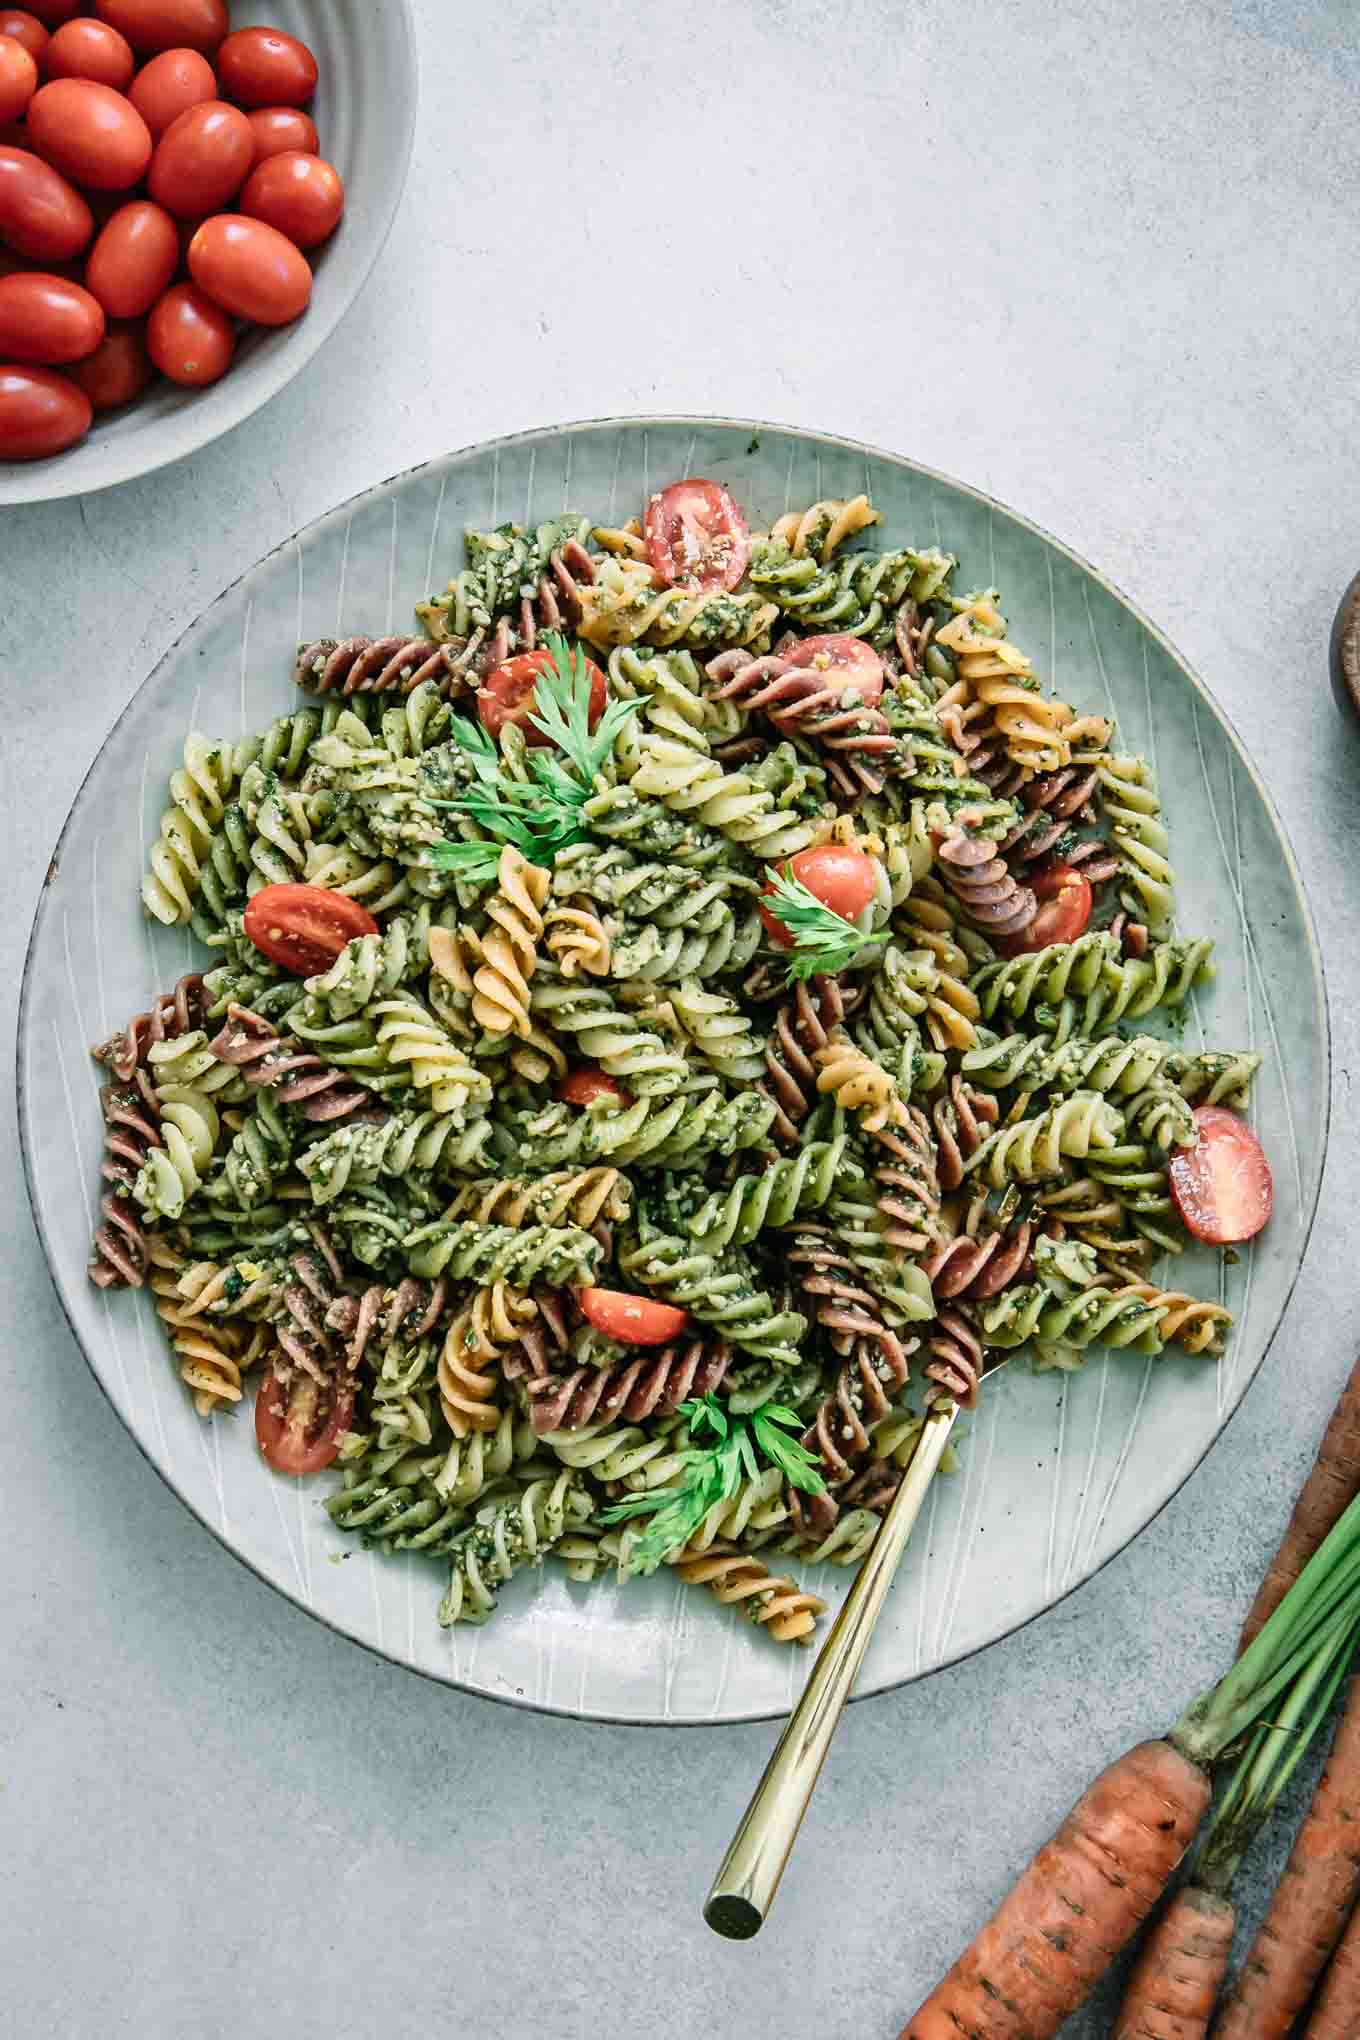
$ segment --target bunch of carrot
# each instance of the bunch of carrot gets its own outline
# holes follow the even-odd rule
[[[1205,2040],[1226,1972],[1235,1921],[1228,1890],[1242,1853],[1272,1808],[1328,1710],[1360,1645],[1360,1361],[1328,1427],[1311,1474],[1244,1628],[1238,1660],[1222,1682],[1192,1703],[1165,1738],[1136,1746],[1095,1779],[974,1941],[904,2028],[899,2040],[1051,2040],[1154,1909],[1207,1815],[1213,1795],[1211,1769],[1228,1755],[1235,1759],[1193,1879],[1167,1905],[1130,1977],[1113,2040]],[[1306,2040],[1357,2040],[1360,2031],[1360,1682],[1355,1679],[1341,1715],[1328,1762],[1265,1921],[1214,2027],[1215,2040],[1285,2040],[1332,1960],[1306,2030]]]

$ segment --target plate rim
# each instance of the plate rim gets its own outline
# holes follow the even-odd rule
[[[0,510],[93,496],[111,487],[150,476],[223,439],[264,408],[307,367],[355,305],[391,235],[409,177],[419,110],[418,42],[412,0],[391,0],[391,23],[401,41],[406,90],[400,102],[406,109],[403,133],[395,153],[397,173],[390,200],[368,256],[346,296],[318,318],[307,317],[297,328],[299,347],[260,365],[259,382],[243,377],[232,401],[230,380],[218,386],[227,400],[210,421],[201,406],[189,405],[163,422],[167,446],[150,457],[132,451],[133,439],[121,458],[110,458],[107,471],[93,477],[62,473],[62,455],[32,462],[0,462]]]
[[[357,491],[288,534],[244,568],[182,628],[133,691],[98,743],[72,798],[40,885],[24,959],[16,1026],[16,1104],[20,1151],[28,1203],[50,1280],[69,1331],[101,1393],[136,1448],[188,1514],[240,1565],[304,1614],[376,1659],[444,1688],[526,1712],[610,1725],[661,1729],[734,1726],[783,1720],[791,1709],[763,1706],[703,1715],[615,1713],[592,1707],[590,1712],[446,1674],[394,1655],[302,1599],[288,1585],[270,1578],[236,1542],[228,1541],[182,1491],[171,1470],[158,1462],[113,1398],[75,1321],[37,1194],[27,1115],[28,1015],[37,945],[67,836],[108,743],[192,632],[255,573],[319,525],[349,512],[429,468],[583,432],[718,427],[755,435],[768,431],[896,465],[961,493],[1036,536],[1111,594],[1165,652],[1224,729],[1278,836],[1312,964],[1323,1064],[1321,1132],[1313,1188],[1305,1213],[1297,1262],[1254,1365],[1243,1380],[1237,1399],[1187,1470],[1144,1520],[1085,1574],[1048,1601],[980,1642],[965,1646],[925,1668],[863,1685],[849,1696],[852,1703],[918,1684],[1018,1635],[1088,1585],[1160,1518],[1224,1438],[1268,1360],[1307,1260],[1325,1176],[1331,1129],[1333,1045],[1326,966],[1308,893],[1286,824],[1231,717],[1164,631],[1106,575],[1041,525],[975,486],[906,456],[864,441],[771,420],[705,414],[649,413],[581,419],[484,439],[429,456]],[[408,19],[411,0],[398,0]]]

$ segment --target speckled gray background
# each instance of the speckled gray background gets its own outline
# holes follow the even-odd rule
[[[770,1928],[749,1946],[719,1944],[698,1920],[702,1890],[770,1743],[769,1728],[647,1732],[532,1718],[426,1686],[308,1623],[245,1573],[177,1507],[114,1422],[58,1316],[19,1185],[8,1074],[3,1074],[0,1299],[6,1394],[0,1433],[0,2031],[17,2036],[528,2035],[888,2039],[1094,1769],[1216,1675],[1356,1344],[1351,1080],[1359,919],[1352,877],[1360,754],[1324,694],[1325,638],[1338,593],[1360,561],[1355,227],[1360,55],[1350,1],[933,0],[842,9],[808,0],[696,0],[679,10],[420,1],[424,82],[415,167],[394,237],[360,302],[301,383],[209,452],[140,486],[0,517],[0,868],[12,883],[0,962],[0,1054],[9,1065],[21,948],[51,842],[93,748],[164,645],[245,565],[334,501],[437,450],[552,419],[656,410],[762,415],[890,445],[984,487],[1070,541],[1159,621],[1212,685],[1263,767],[1309,878],[1331,976],[1338,1106],[1329,1175],[1306,1272],[1268,1366],[1208,1463],[1137,1545],[1039,1625],[978,1659],[848,1715]],[[1253,1917],[1284,1846],[1282,1820],[1243,1887]],[[1068,2029],[1092,2040],[1109,2026],[1096,2007]]]

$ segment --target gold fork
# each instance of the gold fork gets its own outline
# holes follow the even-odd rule
[[[885,1597],[960,1412],[952,1400],[930,1410],[906,1472],[849,1593],[826,1638],[803,1693],[778,1742],[717,1873],[704,1906],[704,1919],[717,1933],[732,1939],[748,1939],[758,1932],[768,1914],[841,1715],[859,1671]],[[1010,1355],[1001,1353],[986,1369],[987,1378],[999,1371]]]

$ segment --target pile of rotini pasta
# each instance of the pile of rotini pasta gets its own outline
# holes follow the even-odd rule
[[[735,1418],[774,1405],[796,1412],[823,1491],[796,1490],[773,1465],[744,1480],[667,1561],[782,1640],[807,1640],[823,1603],[787,1575],[786,1561],[854,1563],[867,1549],[934,1397],[973,1403],[990,1354],[1024,1347],[1036,1368],[1076,1368],[1090,1346],[1218,1353],[1228,1314],[1150,1279],[1185,1244],[1165,1166],[1202,1102],[1244,1106],[1257,1056],[1186,1052],[1159,1022],[1211,974],[1210,943],[1174,933],[1171,868],[1153,773],[1108,726],[1046,694],[990,591],[958,592],[947,554],[865,544],[877,516],[865,499],[820,503],[753,535],[738,587],[665,586],[635,525],[608,531],[575,516],[468,536],[467,564],[410,633],[302,646],[299,705],[245,743],[188,738],[142,891],[147,913],[204,944],[204,963],[96,1052],[106,1069],[104,1192],[91,1272],[101,1286],[149,1286],[184,1381],[204,1416],[231,1409],[261,1379],[343,1401],[331,1519],[371,1544],[438,1557],[448,1573],[440,1620],[485,1620],[509,1576],[554,1551],[579,1581],[627,1561],[634,1533],[610,1505],[683,1478],[695,1397],[716,1398]],[[462,729],[490,672],[561,631],[606,670],[610,700],[633,705],[583,804],[581,837],[539,865],[508,842],[477,881],[440,867],[435,846],[481,836],[457,798],[471,783]],[[758,912],[771,870],[822,844],[853,845],[874,861],[875,897],[855,924],[863,945],[838,972],[795,978]],[[271,963],[243,932],[251,895],[293,881],[358,901],[377,925],[305,980]],[[580,1292],[601,1287],[677,1306],[686,1329],[661,1349],[617,1342],[582,1315]],[[1015,950],[1037,907],[1033,881],[1058,860],[1086,876],[1096,909],[1076,940]],[[869,646],[887,682],[874,704],[797,664],[799,644],[831,633]],[[506,781],[529,783],[525,731],[511,723],[497,740]],[[583,1067],[611,1080],[583,1105],[561,1089]]]

